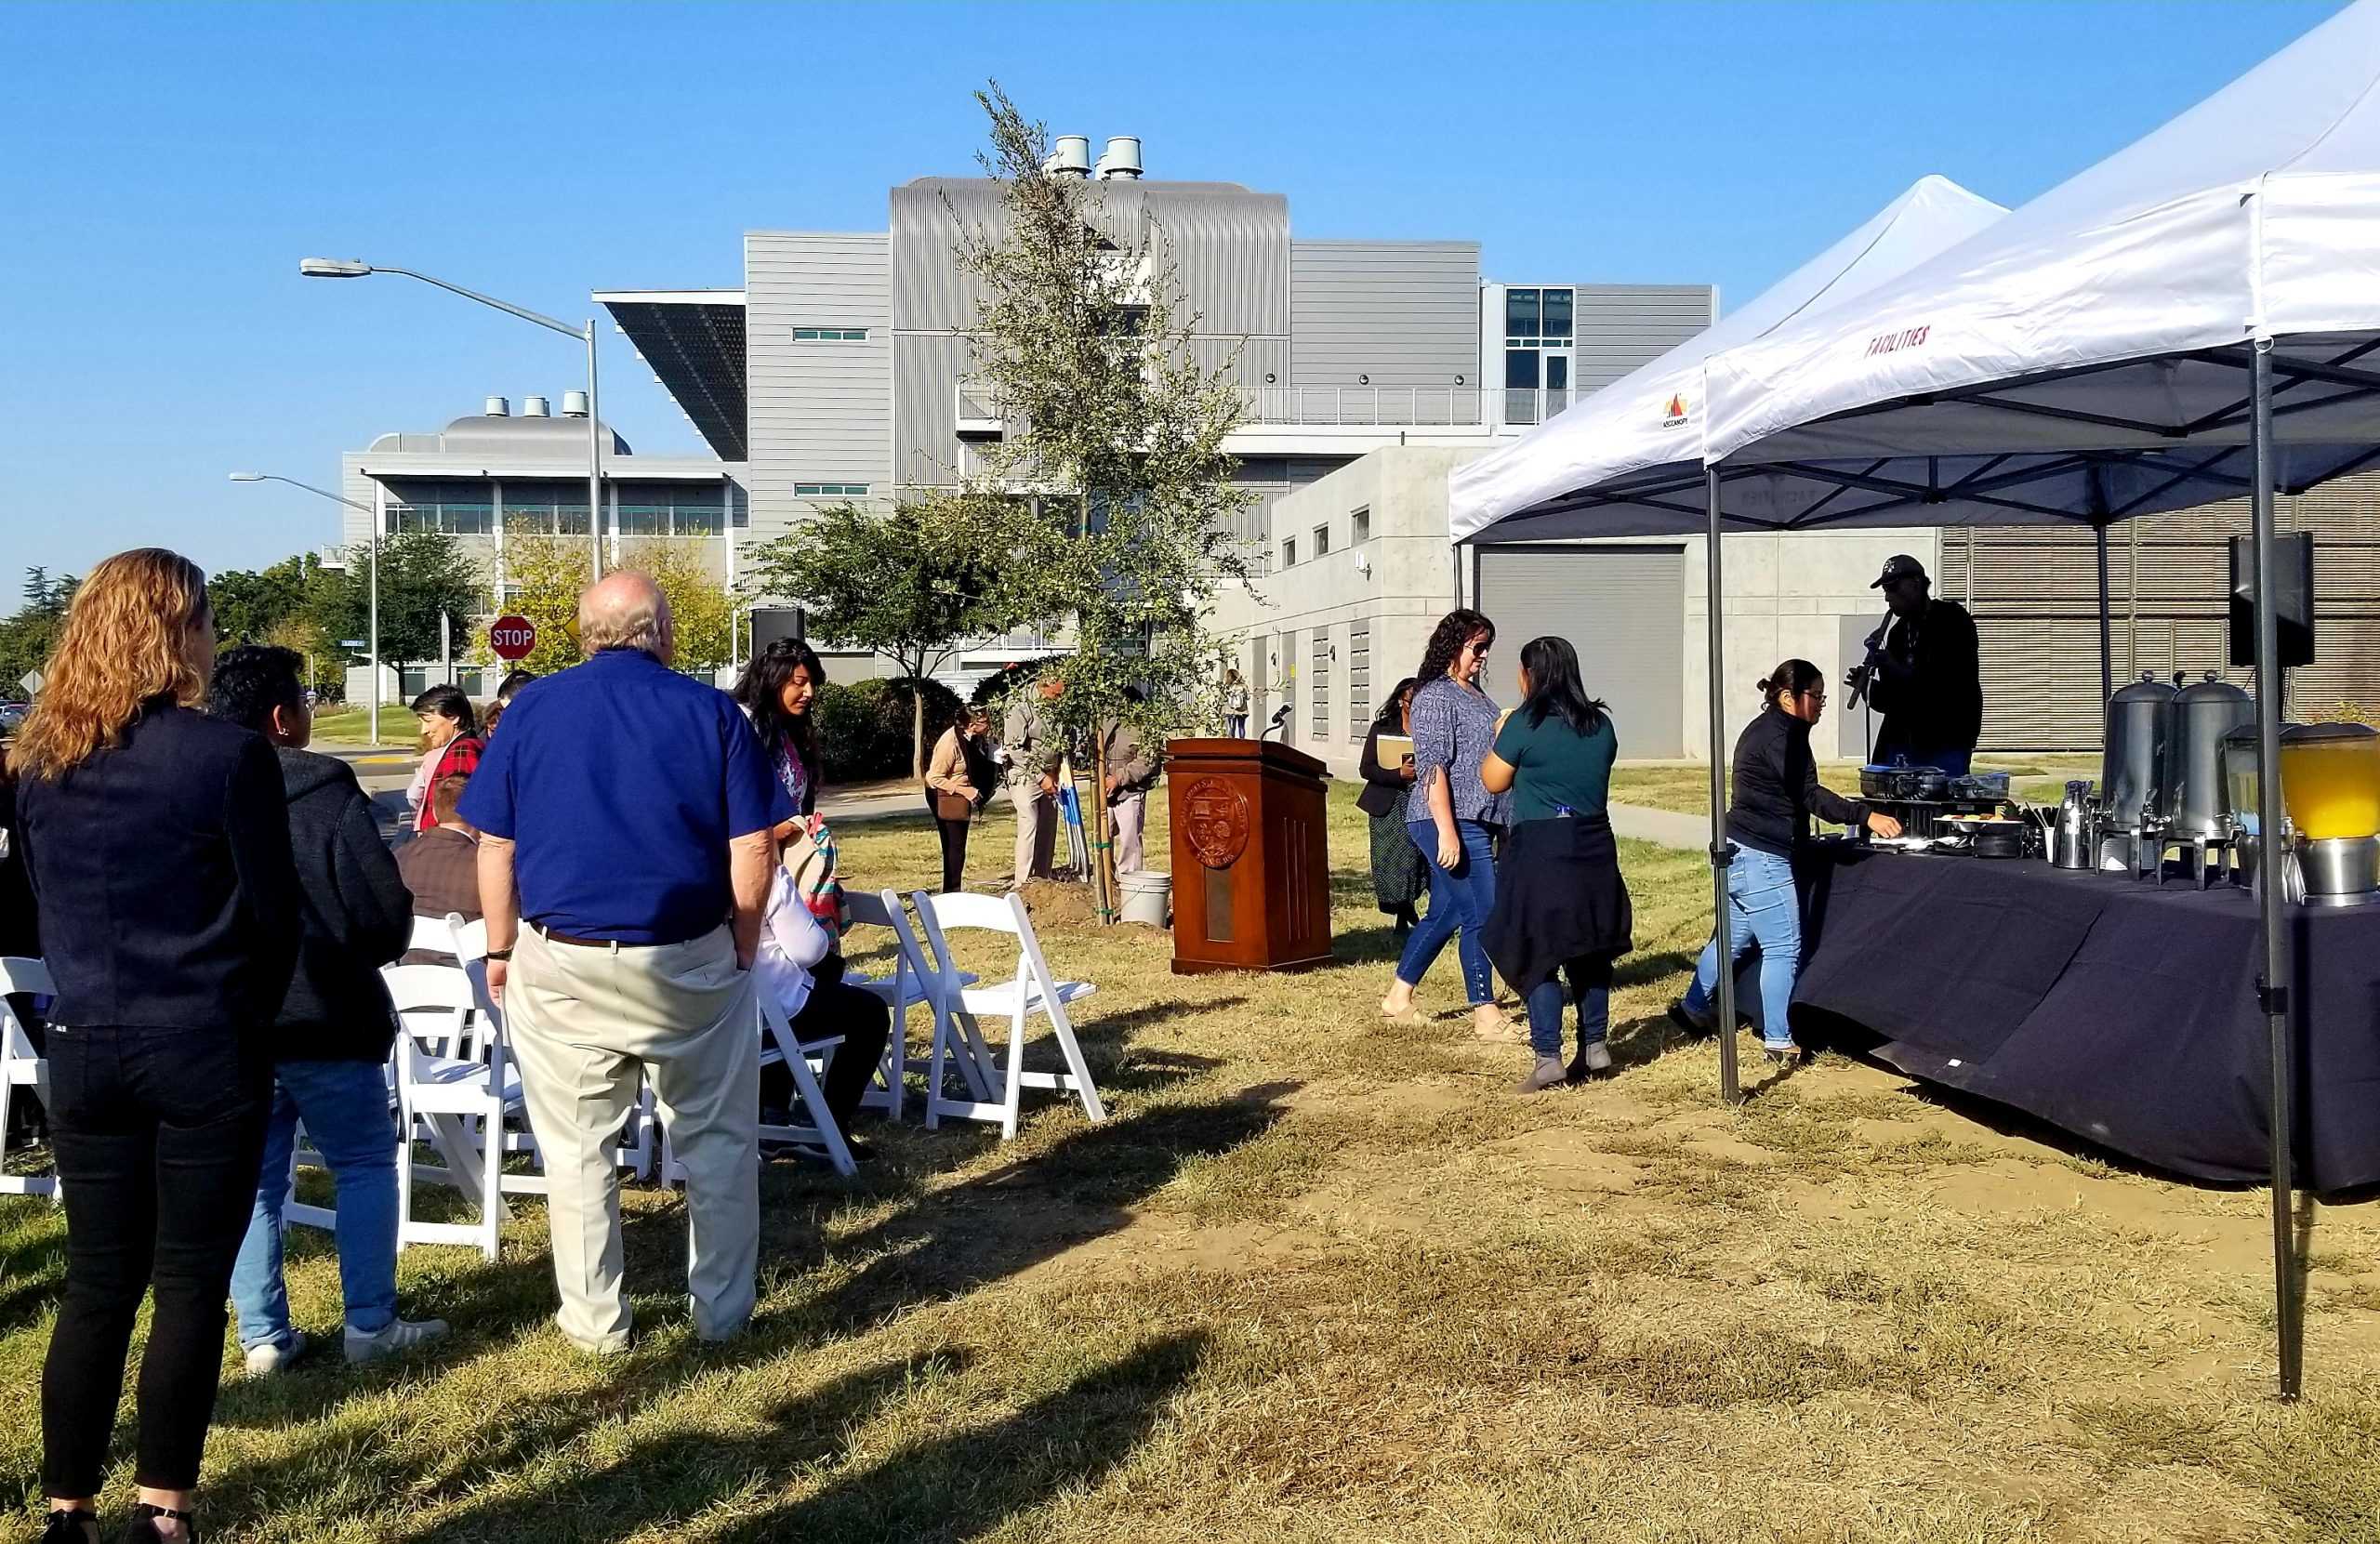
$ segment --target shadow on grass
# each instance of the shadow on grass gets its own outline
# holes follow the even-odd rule
[[[736,1340],[711,1347],[681,1335],[681,1306],[664,1323],[641,1316],[645,1341],[625,1357],[596,1363],[597,1380],[508,1405],[456,1445],[368,1445],[372,1492],[420,1508],[465,1498],[519,1467],[584,1438],[598,1425],[627,1426],[707,1372],[753,1366],[870,1330],[919,1307],[959,1298],[1130,1224],[1132,1207],[1170,1182],[1184,1164],[1262,1138],[1283,1115],[1278,1101],[1296,1086],[1279,1083],[1195,1104],[1155,1107],[1068,1133],[1046,1149],[946,1189],[916,1189],[892,1216],[828,1247],[799,1205],[763,1207],[762,1286],[817,1274],[819,1289],[770,1305]],[[1197,1360],[1193,1338],[1159,1342],[1000,1423],[993,1432],[936,1440],[774,1517],[767,1526],[824,1537],[962,1537],[1122,1459]],[[782,1473],[819,1458],[819,1432],[841,1433],[916,1379],[915,1365],[896,1362],[766,1413],[768,1434],[727,1439],[708,1432],[646,1442],[590,1480],[575,1474],[567,1489],[491,1503],[405,1536],[430,1539],[611,1539],[699,1511],[748,1487],[757,1472]],[[497,1351],[549,1320],[554,1305],[549,1261],[542,1252],[468,1271],[436,1304],[458,1327],[434,1354],[389,1366],[227,1386],[219,1415],[230,1423],[276,1427],[321,1421],[343,1403],[435,1365]],[[343,1477],[356,1463],[358,1432],[343,1428],[311,1433],[299,1450],[209,1477],[210,1508],[223,1527],[270,1527],[275,1513],[319,1502],[325,1474]],[[682,1292],[682,1211],[674,1207],[636,1215],[626,1226],[629,1285],[641,1306]],[[552,1355],[575,1355],[554,1338]]]

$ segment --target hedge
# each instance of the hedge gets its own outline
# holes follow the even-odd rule
[[[831,682],[823,688],[812,710],[816,719],[826,781],[844,783],[897,776],[913,771],[913,682],[872,678],[848,684]],[[928,679],[922,683],[925,701],[927,748],[951,720],[959,701],[954,693],[939,682]]]

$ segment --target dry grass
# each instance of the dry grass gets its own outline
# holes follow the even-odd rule
[[[525,1205],[494,1268],[458,1251],[409,1250],[402,1277],[408,1304],[455,1319],[456,1340],[411,1362],[357,1371],[320,1359],[275,1383],[227,1385],[208,1463],[210,1537],[246,1540],[1266,1540],[1937,1541],[2374,1539],[2380,1533],[2380,1238],[2367,1207],[2323,1208],[2312,1231],[2308,1400],[2270,1404],[2262,1196],[2174,1185],[1981,1123],[1872,1068],[1828,1056],[1729,1111],[1715,1099],[1712,1048],[1672,1044],[1659,1016],[1705,925],[1696,856],[1629,847],[1641,944],[1616,1003],[1618,1079],[1526,1101],[1508,1093],[1526,1052],[1471,1040],[1448,961],[1423,986],[1432,1023],[1379,1025],[1391,943],[1362,876],[1359,818],[1338,801],[1332,830],[1341,965],[1299,976],[1170,976],[1161,935],[1050,918],[1046,940],[1058,969],[1100,983],[1079,1022],[1113,1115],[1100,1127],[1044,1102],[1006,1148],[978,1130],[870,1130],[886,1155],[854,1184],[778,1166],[768,1172],[761,1314],[748,1338],[722,1349],[692,1340],[678,1284],[683,1218],[671,1198],[631,1191],[628,1249],[643,1338],[625,1360],[587,1362],[554,1334],[540,1213]],[[60,1273],[58,1221],[42,1204],[0,1205],[0,1383],[17,1395],[0,1455],[29,1501],[39,1445],[32,1398]],[[922,819],[847,827],[847,866],[903,889],[932,882],[934,845]],[[301,1235],[291,1277],[300,1324],[333,1332],[337,1272],[326,1238]],[[1008,847],[1001,821],[978,833],[976,876],[988,880]]]

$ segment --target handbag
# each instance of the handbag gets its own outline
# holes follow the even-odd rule
[[[933,808],[936,818],[945,821],[965,821],[972,818],[974,803],[964,795],[937,789],[933,797]]]

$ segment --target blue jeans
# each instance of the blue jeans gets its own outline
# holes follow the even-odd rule
[[[1495,900],[1495,875],[1488,826],[1474,821],[1456,822],[1462,851],[1457,866],[1451,873],[1436,864],[1437,832],[1434,822],[1423,818],[1407,825],[1408,838],[1424,857],[1431,899],[1429,913],[1408,936],[1398,963],[1395,979],[1408,985],[1417,985],[1448,941],[1460,930],[1458,951],[1469,1002],[1475,1007],[1493,1001],[1491,967],[1481,937]]]
[[[283,1212],[290,1194],[289,1164],[299,1120],[330,1169],[336,1191],[336,1237],[348,1328],[366,1335],[386,1328],[396,1317],[397,1187],[398,1143],[382,1064],[357,1061],[287,1061],[277,1063],[273,1102],[251,1221],[233,1271],[230,1287],[243,1349],[290,1341],[291,1326],[284,1271]]]
[[[1246,737],[1248,715],[1241,713],[1226,714],[1226,736],[1234,739]]]
[[[1800,904],[1790,860],[1780,856],[1739,847],[1728,873],[1730,936],[1729,965],[1756,942],[1761,949],[1760,989],[1764,1042],[1772,1049],[1790,1048],[1789,1009],[1798,970],[1801,949]],[[1689,1010],[1706,1012],[1717,987],[1718,941],[1715,935],[1701,955],[1686,1001]],[[1721,1025],[1720,1033],[1733,1033],[1734,1025]]]
[[[1612,975],[1609,961],[1575,962],[1567,968],[1571,996],[1579,1008],[1579,1036],[1580,1048],[1606,1039],[1609,1016],[1608,1008]],[[1527,1000],[1530,1043],[1533,1052],[1540,1058],[1559,1056],[1562,1045],[1562,1020],[1566,996],[1560,977],[1550,976],[1528,993]]]

